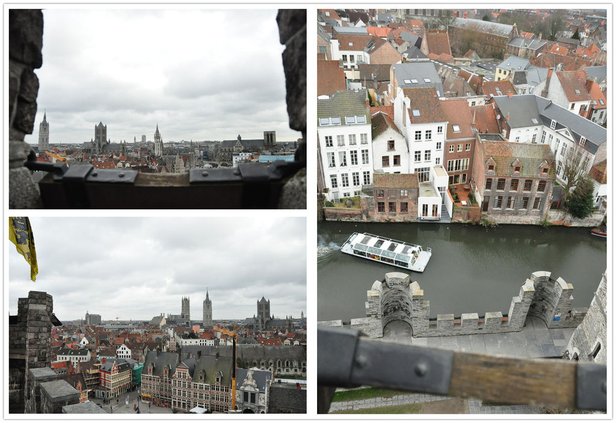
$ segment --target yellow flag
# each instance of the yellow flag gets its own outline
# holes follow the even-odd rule
[[[32,230],[28,217],[9,217],[9,240],[15,245],[17,250],[25,259],[30,264],[31,270],[31,280],[35,282],[38,271],[38,267],[34,239]]]

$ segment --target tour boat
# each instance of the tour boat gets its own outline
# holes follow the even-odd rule
[[[608,237],[607,236],[607,230],[605,226],[600,226],[602,227],[596,227],[591,230],[591,233],[592,235],[604,238]]]
[[[383,263],[417,272],[423,272],[431,257],[431,248],[424,249],[420,246],[367,233],[359,233],[355,232],[349,237],[341,247],[341,251],[344,253]]]

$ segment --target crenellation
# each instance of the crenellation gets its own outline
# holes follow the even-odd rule
[[[542,271],[531,274],[521,287],[518,295],[513,297],[510,305],[509,312],[505,317],[501,311],[486,312],[482,318],[477,312],[462,313],[458,318],[453,314],[438,314],[436,319],[430,319],[430,301],[426,299],[423,290],[417,281],[410,282],[410,275],[399,272],[387,273],[383,281],[376,281],[367,292],[366,311],[366,318],[351,320],[351,326],[365,331],[369,336],[383,337],[383,330],[388,324],[395,321],[404,321],[410,325],[414,337],[423,337],[465,335],[484,333],[520,332],[526,324],[527,317],[536,316],[545,322],[548,328],[570,328],[579,325],[587,313],[582,308],[572,309],[573,297],[573,285],[561,278],[553,279],[550,273]]]

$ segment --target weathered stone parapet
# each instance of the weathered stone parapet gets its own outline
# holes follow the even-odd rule
[[[107,411],[106,411],[92,401],[87,401],[87,402],[69,405],[62,406],[62,413],[69,414],[107,414]]]
[[[25,413],[33,413],[38,414],[42,413],[41,390],[41,383],[53,381],[57,380],[61,377],[49,367],[38,368],[30,369],[28,373],[29,387],[26,394],[25,405]]]
[[[40,413],[49,414],[53,414],[62,413],[63,406],[79,403],[79,399],[80,393],[65,380],[55,380],[41,383],[41,398]]]
[[[285,49],[282,55],[285,77],[287,110],[290,128],[302,132],[302,140],[295,154],[295,160],[306,164],[306,102],[307,96],[306,89],[306,9],[282,9],[278,11],[277,20],[279,31],[280,43],[285,45]],[[305,168],[296,173],[283,187],[279,204],[279,208],[292,208],[297,209],[306,208],[306,173]]]
[[[376,337],[382,336],[374,329],[380,322],[382,328],[395,321],[403,321],[410,325],[414,337],[424,337],[496,333],[521,331],[525,324],[528,316],[536,316],[546,323],[547,328],[575,327],[579,324],[586,313],[581,309],[571,308],[573,286],[561,278],[554,280],[549,272],[534,272],[523,284],[518,295],[512,298],[509,313],[506,317],[499,311],[486,313],[482,316],[477,313],[463,313],[457,318],[452,314],[439,314],[435,320],[430,318],[430,301],[426,299],[418,282],[410,282],[410,276],[400,272],[386,273],[384,281],[376,281],[367,293],[366,319],[353,319],[350,325],[357,328],[366,327]],[[376,304],[380,304],[380,314]]]
[[[9,208],[37,208],[41,206],[40,192],[37,185],[32,179],[32,174],[23,166],[30,152],[30,146],[24,142],[25,134],[32,134],[37,108],[36,100],[39,88],[39,81],[33,69],[42,67],[43,22],[43,15],[41,10],[24,9],[10,9],[9,14],[9,97],[8,101],[9,125],[9,155],[8,159],[9,175]]]

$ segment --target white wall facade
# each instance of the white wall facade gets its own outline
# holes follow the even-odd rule
[[[373,179],[371,124],[360,124],[350,125],[340,124],[342,125],[319,126],[318,133],[318,140],[321,151],[322,165],[325,185],[328,190],[326,194],[327,200],[334,201],[347,197],[359,195],[363,185],[371,184]]]
[[[372,140],[372,146],[374,170],[381,170],[385,173],[409,173],[410,166],[409,157],[409,150],[407,142],[402,134],[390,128]],[[389,149],[392,140],[394,149]],[[384,167],[384,156],[388,165]]]

